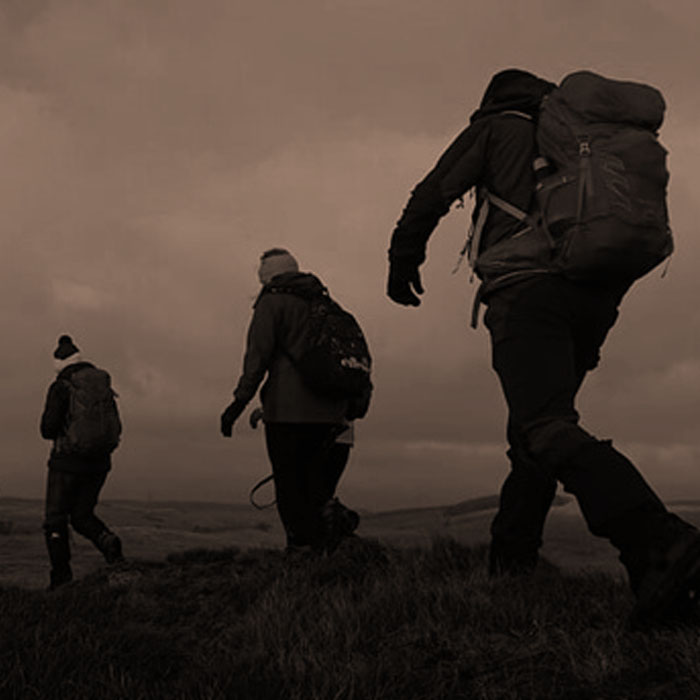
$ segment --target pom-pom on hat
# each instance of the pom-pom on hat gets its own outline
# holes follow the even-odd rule
[[[262,254],[258,274],[261,283],[266,284],[272,280],[275,276],[286,273],[300,271],[296,260],[286,249],[278,248],[273,248]]]
[[[79,353],[79,350],[69,335],[62,335],[58,340],[58,345],[53,354],[54,358],[59,360],[63,360],[74,354]]]

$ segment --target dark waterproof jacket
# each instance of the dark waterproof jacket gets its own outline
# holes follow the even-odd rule
[[[64,432],[68,416],[70,399],[68,381],[75,372],[87,367],[95,367],[90,362],[77,362],[64,368],[57,376],[56,380],[50,385],[40,423],[41,436],[45,439],[54,440],[54,444],[48,462],[49,469],[69,473],[93,473],[110,471],[111,466],[111,457],[109,453],[98,456],[67,455],[58,453],[55,442]]]
[[[302,349],[306,332],[309,309],[307,300],[293,293],[280,292],[270,293],[264,287],[255,304],[253,316],[249,327],[242,374],[234,391],[234,395],[237,400],[247,403],[254,397],[263,380],[267,377],[261,391],[265,423],[342,423],[347,409],[347,400],[333,400],[319,396],[307,388],[289,356],[298,356]],[[296,287],[306,292],[321,291],[324,285],[313,275],[308,273],[287,273],[275,277],[267,287],[282,286],[289,288]]]
[[[470,124],[449,146],[429,173],[414,189],[393,233],[389,252],[391,259],[403,259],[420,265],[425,259],[427,241],[440,220],[449,210],[452,204],[474,186],[483,187],[524,211],[529,211],[533,202],[535,181],[532,163],[535,156],[535,122],[542,97],[553,88],[553,84],[522,71],[510,70],[495,75],[486,91],[480,107],[471,117]],[[517,231],[522,225],[516,218],[492,206],[482,233],[482,250]],[[474,210],[475,217],[481,204],[479,199]]]

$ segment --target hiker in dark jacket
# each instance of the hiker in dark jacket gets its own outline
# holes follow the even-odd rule
[[[96,369],[92,363],[82,360],[78,349],[68,335],[62,335],[53,356],[58,378],[49,387],[40,424],[41,437],[54,442],[49,459],[45,507],[44,532],[51,565],[50,588],[53,589],[72,580],[68,526],[69,521],[75,531],[90,540],[110,564],[123,560],[120,539],[94,513],[100,493],[111,467],[111,450],[106,449],[96,454],[85,455],[68,448],[66,442],[66,435],[72,419],[70,411],[73,377],[87,369]],[[120,432],[121,427],[118,421],[114,432]]]
[[[233,425],[265,380],[260,393],[263,409],[267,450],[273,471],[278,511],[286,532],[288,552],[307,548],[318,552],[329,547],[330,530],[334,529],[339,502],[333,497],[342,471],[335,469],[335,478],[329,478],[330,464],[335,454],[333,448],[337,435],[346,428],[347,400],[330,398],[316,394],[306,386],[291,357],[299,355],[307,332],[308,302],[302,297],[322,293],[324,287],[315,275],[300,272],[296,260],[288,251],[275,248],[264,253],[260,261],[259,278],[263,288],[255,303],[253,316],[249,327],[242,374],[234,391],[234,400],[221,415],[221,433],[231,438]]]
[[[668,512],[633,464],[607,441],[598,439],[580,427],[574,399],[587,372],[598,364],[601,347],[618,314],[618,306],[630,283],[580,284],[554,273],[520,277],[516,283],[492,290],[484,300],[488,307],[484,320],[492,339],[492,362],[502,384],[509,411],[507,432],[511,470],[501,490],[500,507],[491,527],[490,570],[491,574],[529,572],[536,566],[543,527],[558,481],[576,497],[591,533],[607,538],[618,550],[629,575],[640,615],[666,614],[687,601],[700,563],[700,537],[694,528]],[[419,267],[424,261],[428,238],[454,201],[476,185],[528,212],[532,209],[534,182],[532,164],[536,155],[535,126],[541,100],[555,85],[523,71],[511,69],[494,76],[468,126],[444,153],[434,168],[415,188],[390,240],[388,294],[398,304],[418,306],[422,289]],[[482,230],[482,250],[527,225],[493,206]]]

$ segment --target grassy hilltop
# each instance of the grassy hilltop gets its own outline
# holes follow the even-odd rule
[[[86,700],[283,699],[287,700],[526,699],[700,698],[700,632],[691,628],[641,632],[628,629],[626,621],[632,602],[622,581],[604,573],[565,574],[545,566],[530,580],[506,578],[491,582],[486,575],[485,547],[469,547],[447,539],[436,540],[429,546],[400,548],[360,539],[347,542],[331,559],[288,559],[278,550],[195,550],[171,556],[160,562],[136,561],[115,569],[101,569],[53,594],[11,587],[0,588],[0,696],[5,700],[24,700],[28,698]]]
[[[291,559],[280,552],[281,534],[275,513],[221,505],[106,503],[99,510],[123,537],[129,562],[117,568],[105,568],[92,547],[75,537],[74,569],[79,580],[59,591],[46,594],[47,566],[40,528],[41,502],[1,499],[0,520],[7,524],[0,537],[0,699],[5,700],[226,700],[397,700],[502,699],[680,700],[700,697],[700,626],[641,631],[630,629],[627,621],[633,602],[613,553],[605,543],[587,535],[573,503],[560,499],[547,524],[545,555],[557,566],[542,566],[532,579],[487,579],[485,543],[495,500],[486,499],[449,506],[364,515],[360,538],[347,541],[330,559]],[[697,503],[684,516],[697,523]]]

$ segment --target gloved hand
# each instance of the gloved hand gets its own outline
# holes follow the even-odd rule
[[[234,423],[244,410],[246,403],[236,399],[228,406],[222,414],[220,420],[220,426],[221,434],[225,437],[231,437]]]
[[[390,263],[387,288],[387,294],[394,302],[408,306],[419,306],[421,301],[417,294],[423,294],[424,290],[421,281],[418,264],[406,259],[398,258],[390,259]]]
[[[262,407],[258,407],[252,411],[249,417],[249,423],[251,428],[256,429],[259,422],[263,417],[264,413]]]

